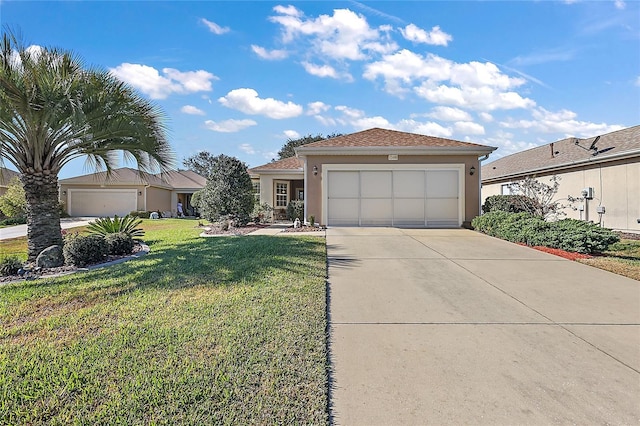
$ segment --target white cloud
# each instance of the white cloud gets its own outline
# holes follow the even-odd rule
[[[482,125],[469,121],[460,121],[455,123],[454,124],[454,128],[456,132],[465,134],[466,135],[485,135],[485,129]]]
[[[450,137],[453,133],[451,129],[434,122],[421,122],[413,120],[402,120],[393,128],[402,131],[438,137]]]
[[[640,76],[638,76],[635,81],[635,86],[636,86],[640,87]]]
[[[556,112],[551,112],[541,107],[536,109],[532,113],[532,120],[505,120],[499,123],[503,128],[531,130],[544,133],[559,133],[565,136],[590,137],[594,135],[607,133],[622,129],[625,126],[615,125],[611,125],[604,123],[594,123],[586,121],[579,121],[575,112],[564,109]]]
[[[388,53],[397,49],[397,45],[386,38],[386,32],[370,27],[365,17],[347,9],[335,9],[332,16],[326,15],[321,15],[316,18],[306,19],[301,11],[292,6],[284,7],[278,6],[273,9],[278,15],[268,18],[273,22],[282,26],[282,39],[285,44],[297,39],[307,40],[311,45],[310,50],[327,57],[340,60],[365,60],[369,53]]]
[[[231,91],[225,96],[219,98],[218,100],[223,106],[243,112],[252,115],[263,115],[275,119],[282,119],[295,117],[300,115],[304,112],[302,107],[290,101],[286,103],[272,98],[259,98],[256,90],[248,88],[239,88]]]
[[[436,45],[447,46],[449,42],[454,38],[450,35],[442,31],[439,26],[434,26],[429,33],[413,24],[409,24],[404,28],[400,28],[400,31],[405,39],[418,43],[423,43],[431,45]]]
[[[365,65],[364,77],[370,80],[383,79],[385,83],[385,90],[391,94],[402,95],[413,89],[414,93],[432,102],[476,110],[527,108],[535,106],[535,101],[523,97],[512,90],[526,83],[526,79],[511,77],[502,73],[495,64],[488,62],[457,63],[433,54],[427,54],[425,57],[405,49],[393,54],[383,56],[382,60]]]
[[[190,105],[186,105],[182,107],[180,111],[186,114],[195,115],[205,115],[204,111],[194,106]]]
[[[230,31],[230,27],[222,27],[215,23],[208,20],[202,17],[201,22],[205,24],[211,32],[215,34],[220,35],[224,34]]]
[[[251,126],[258,125],[255,121],[248,119],[238,120],[231,119],[217,122],[210,120],[205,121],[205,127],[210,130],[218,132],[226,133],[230,133],[237,132]]]
[[[426,114],[427,117],[439,120],[446,121],[471,121],[472,119],[470,114],[465,111],[451,107],[439,106],[433,108],[430,113]]]
[[[251,45],[253,52],[257,54],[261,58],[267,60],[279,60],[284,59],[288,57],[289,53],[285,50],[274,49],[270,51],[260,46],[255,45]]]
[[[614,4],[616,8],[617,9],[622,10],[626,8],[626,4],[625,1],[621,0],[614,0]]]
[[[297,131],[293,130],[286,130],[283,132],[286,138],[294,140],[300,138],[301,136]]]
[[[140,64],[123,63],[115,68],[110,68],[110,73],[121,80],[129,84],[135,88],[148,95],[153,99],[164,99],[174,93],[182,94],[203,91],[212,91],[212,80],[218,79],[215,75],[203,70],[183,72],[170,68],[164,68],[161,75],[159,71],[152,67]]]
[[[316,65],[305,61],[301,63],[305,69],[309,74],[320,77],[328,77],[336,79],[339,77],[335,69],[329,65]]]
[[[331,107],[331,106],[319,101],[315,101],[317,102],[312,102],[307,104],[307,115],[315,115],[328,111]]]
[[[256,153],[256,152],[253,147],[249,144],[245,143],[240,145],[239,148],[241,150],[247,154],[252,155]]]
[[[478,115],[483,121],[488,122],[492,122],[494,119],[494,117],[490,114],[486,112],[479,112]]]
[[[560,62],[572,60],[576,55],[577,51],[574,49],[563,47],[544,51],[540,51],[524,55],[520,55],[508,61],[508,63],[515,66],[526,66],[544,64],[551,62]]]

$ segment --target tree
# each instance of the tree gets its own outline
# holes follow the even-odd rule
[[[291,157],[295,157],[295,148],[299,146],[339,136],[343,135],[338,133],[334,133],[325,137],[321,134],[317,134],[316,136],[309,135],[296,139],[288,139],[284,146],[280,150],[278,153],[278,160],[280,160]]]
[[[212,164],[214,163],[216,157],[212,154],[206,151],[202,151],[197,154],[187,158],[183,162],[184,167],[200,175],[200,176],[207,177],[211,169]]]
[[[553,219],[567,214],[563,210],[566,206],[554,200],[559,188],[561,178],[554,174],[550,179],[550,185],[539,181],[533,177],[528,176],[521,180],[509,185],[512,194],[520,195],[521,197],[515,199],[521,211],[527,212],[535,216],[539,216],[545,219]]]
[[[255,201],[251,179],[247,171],[247,165],[236,158],[222,154],[212,158],[206,185],[197,197],[198,207],[202,216],[211,222],[226,216],[235,219],[237,224],[246,224],[253,210]]]
[[[131,88],[106,71],[85,68],[81,60],[69,51],[48,47],[25,46],[14,33],[4,30],[0,44],[0,161],[8,161],[20,171],[26,197],[28,252],[29,261],[33,261],[42,250],[52,245],[63,245],[59,219],[58,190],[58,175],[63,166],[75,158],[86,156],[88,164],[97,171],[104,170],[108,173],[117,166],[121,155],[128,161],[134,161],[142,173],[166,172],[172,168],[174,156],[166,137],[161,113],[157,107],[141,97]]]
[[[14,177],[9,181],[6,193],[0,196],[0,211],[6,216],[12,218],[24,218],[26,215],[26,202],[24,189],[18,177]]]

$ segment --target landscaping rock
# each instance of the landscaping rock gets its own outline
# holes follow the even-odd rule
[[[36,266],[43,268],[53,268],[58,267],[64,265],[64,259],[63,250],[60,245],[54,245],[45,249],[37,256],[36,261]]]

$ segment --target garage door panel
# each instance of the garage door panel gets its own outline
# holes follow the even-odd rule
[[[422,198],[418,199],[414,198],[409,199],[395,198],[394,201],[394,225],[399,226],[425,226],[425,200]]]
[[[393,208],[392,199],[363,199],[361,201],[361,218],[360,223],[364,226],[392,226]]]
[[[362,171],[360,174],[360,181],[361,185],[360,192],[360,196],[364,198],[391,198],[393,190],[392,185],[392,172],[388,171]]]
[[[420,170],[415,171],[394,171],[393,176],[393,190],[395,198],[418,198],[423,199],[425,195],[425,172]]]
[[[359,191],[359,172],[355,171],[333,171],[329,173],[328,178],[329,198],[357,198],[360,196]]]
[[[137,209],[137,191],[133,190],[70,190],[70,198],[69,213],[74,216],[115,216],[113,215],[123,216]]]
[[[457,219],[458,213],[458,199],[428,199],[427,201],[426,214],[428,222],[455,219]]]
[[[348,199],[344,198],[342,199],[334,198],[329,200],[328,209],[328,223],[337,226],[359,226],[359,207],[360,201],[356,198]]]
[[[457,198],[459,189],[458,176],[458,171],[454,170],[427,170],[426,187],[427,198]]]

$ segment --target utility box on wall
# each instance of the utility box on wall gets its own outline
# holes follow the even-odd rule
[[[586,199],[593,199],[594,194],[594,190],[593,187],[587,187],[582,190],[582,196]]]

